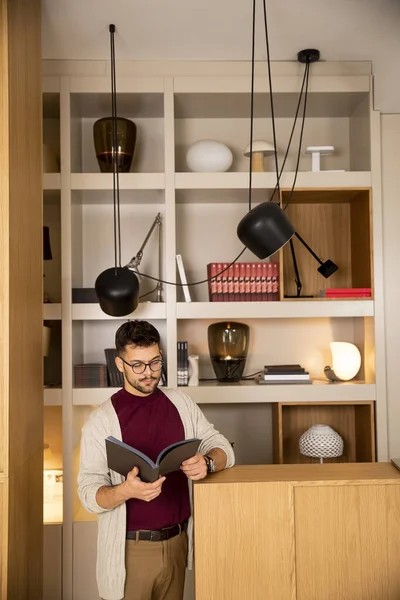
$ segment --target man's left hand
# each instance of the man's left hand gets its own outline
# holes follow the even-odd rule
[[[207,473],[207,465],[203,455],[200,453],[196,453],[196,455],[188,459],[181,464],[181,469],[186,475],[190,480],[200,480],[206,477]]]

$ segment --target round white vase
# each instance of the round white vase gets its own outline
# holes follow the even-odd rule
[[[306,456],[323,459],[324,458],[332,458],[340,456],[343,454],[344,443],[342,437],[330,426],[322,424],[317,424],[312,426],[305,432],[301,435],[299,442],[299,447],[300,453]]]
[[[194,172],[225,172],[231,167],[233,160],[233,155],[230,149],[223,143],[211,140],[199,140],[192,145],[189,149],[186,156],[187,167]]]

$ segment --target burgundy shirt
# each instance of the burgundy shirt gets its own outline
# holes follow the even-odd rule
[[[174,405],[160,389],[156,388],[154,392],[148,396],[139,396],[122,389],[112,397],[112,402],[120,423],[122,435],[122,441],[134,447],[149,456],[154,462],[158,455],[166,446],[185,439],[184,427],[178,411]],[[190,507],[188,483],[186,475],[180,470],[167,475],[162,487],[162,493],[155,499],[150,502],[146,502],[136,499],[127,500],[127,530],[150,529],[156,530],[181,523],[190,516]]]

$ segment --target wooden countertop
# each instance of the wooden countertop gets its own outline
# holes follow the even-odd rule
[[[202,480],[194,483],[196,486],[203,485],[245,483],[264,483],[291,482],[299,485],[308,483],[312,485],[324,483],[331,484],[366,484],[377,483],[400,484],[400,471],[389,462],[381,463],[334,463],[324,464],[248,465],[237,466],[209,476]]]

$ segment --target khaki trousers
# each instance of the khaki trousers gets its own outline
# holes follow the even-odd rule
[[[126,579],[124,600],[182,600],[183,598],[188,543],[186,531],[164,542],[137,541],[131,540],[126,540]]]

